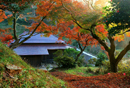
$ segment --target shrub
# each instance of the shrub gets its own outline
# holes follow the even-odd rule
[[[103,66],[100,66],[99,68],[95,70],[95,74],[105,74],[109,72],[111,72]]]
[[[108,59],[107,55],[104,53],[100,52],[97,56],[98,59],[97,60],[95,64],[95,66],[99,66],[103,65],[102,62],[103,61]]]
[[[123,61],[125,60],[123,60],[119,62],[118,67],[118,71],[125,72],[130,72],[130,66],[128,62],[130,61],[128,60]],[[123,57],[123,59],[124,59],[124,58]]]
[[[104,60],[103,62],[102,60],[103,67],[109,71],[112,70],[110,68],[110,64],[109,60]]]
[[[73,48],[69,48],[64,50],[64,54],[68,55],[69,56],[74,58],[75,59],[77,55],[79,52],[80,51],[78,51]],[[80,58],[81,58],[81,57],[80,56]]]
[[[91,64],[86,64],[85,67],[93,67],[93,65]]]
[[[95,64],[97,60],[96,58],[92,58],[88,60],[88,63],[91,64]]]
[[[79,52],[80,51],[76,51],[76,50],[72,48],[68,48],[68,49],[63,50],[65,51],[61,50],[58,50],[54,53],[53,53],[55,57],[54,58],[55,63],[56,62],[59,67],[70,67],[71,69],[71,65],[73,67],[75,67],[75,59],[77,55]],[[84,63],[84,56],[80,56],[77,62],[78,66],[82,66]],[[64,59],[65,59],[65,60],[64,61]],[[68,63],[68,61],[69,61],[69,62]],[[64,64],[64,65],[63,66],[63,64]],[[66,66],[67,65],[69,66]]]
[[[59,57],[55,57],[54,60],[58,66],[59,67],[68,68],[75,67],[74,63],[75,61],[73,57],[63,56],[61,57],[57,56]]]
[[[93,70],[92,69],[88,67],[86,71],[87,72],[93,72]]]
[[[84,56],[80,56],[77,62],[77,65],[80,67],[85,65],[86,64],[85,61]]]

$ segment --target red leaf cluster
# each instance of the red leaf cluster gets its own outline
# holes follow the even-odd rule
[[[104,25],[102,24],[98,25],[96,27],[96,33],[99,37],[103,38],[108,36],[108,31],[106,30]]]
[[[75,23],[71,22],[63,22],[65,21],[60,22],[57,26],[57,30],[58,28],[60,33],[59,34],[59,39],[62,39],[64,37],[68,38],[69,40],[66,42],[70,44],[72,40],[76,40],[77,41],[84,46],[93,45],[95,45],[99,43],[88,33],[84,33],[79,30],[82,28],[78,27],[73,27],[71,30],[70,26],[71,26]]]
[[[4,21],[4,19],[7,19],[7,16],[6,16],[4,11],[1,9],[0,10],[0,22]]]
[[[0,37],[1,42],[2,42],[9,45],[12,41],[13,40],[13,36],[7,31],[11,28],[9,28],[4,30],[2,29],[0,29],[0,34],[1,32]]]
[[[68,82],[69,84],[73,85],[74,88],[130,88],[130,76],[123,75],[122,73],[111,73],[109,76],[108,74],[96,76],[86,77],[79,76],[67,74],[63,72],[51,72],[51,74],[59,78],[60,79],[61,79]]]

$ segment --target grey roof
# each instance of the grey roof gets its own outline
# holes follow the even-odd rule
[[[97,60],[97,57],[91,54],[84,51],[83,50],[83,54],[87,55],[93,58],[96,58]],[[77,48],[76,50],[79,51],[81,50]]]
[[[53,35],[52,35],[48,37],[43,36],[45,34],[41,33],[43,34],[37,34],[38,35],[33,34],[36,36],[33,36],[23,43],[65,43],[65,42],[61,40],[57,40],[59,39]],[[28,36],[23,36],[26,37]],[[42,37],[40,36],[42,35]]]
[[[19,55],[49,55],[48,50],[52,50],[61,49],[66,49],[66,45],[64,44],[48,44],[40,45],[42,44],[38,45],[39,44],[35,45],[22,45],[18,47],[15,49],[13,50]]]

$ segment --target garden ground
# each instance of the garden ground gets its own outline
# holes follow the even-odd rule
[[[55,72],[50,72],[52,75],[56,77],[69,83],[71,87],[72,85],[73,87],[74,88],[130,88],[130,76],[127,75],[129,74],[117,73],[109,73],[104,75],[92,76],[86,77],[74,75],[66,73],[62,71],[53,71]]]

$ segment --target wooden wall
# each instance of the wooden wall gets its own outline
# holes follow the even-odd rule
[[[21,56],[23,60],[32,66],[37,67],[41,66],[42,58],[42,56],[38,55],[40,56],[36,55],[30,55],[28,56]]]

